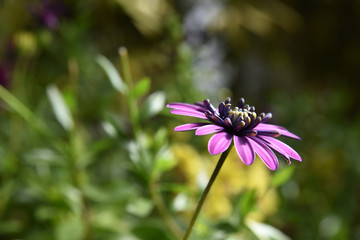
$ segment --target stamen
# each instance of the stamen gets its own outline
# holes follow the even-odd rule
[[[259,133],[253,129],[259,124],[268,120],[272,117],[272,113],[262,113],[258,116],[255,110],[255,106],[245,105],[245,101],[242,97],[239,101],[237,106],[231,109],[231,99],[227,98],[224,102],[220,103],[218,110],[214,110],[209,100],[208,99],[204,100],[204,105],[208,110],[206,116],[213,121],[213,122],[224,126],[230,128],[229,130],[234,131],[240,134],[244,134],[248,136],[255,136]],[[280,133],[272,131],[273,132],[264,132],[264,135],[272,136],[277,137]]]
[[[213,113],[209,110],[208,109],[205,113],[205,115],[208,119],[212,120]]]
[[[227,116],[228,112],[229,113],[231,109],[231,104],[227,103],[225,106],[225,112],[224,116]]]
[[[259,133],[255,130],[243,130],[242,133],[243,135],[248,136],[252,136],[253,137],[257,135]]]
[[[225,101],[225,104],[231,104],[231,98],[229,97],[227,97]]]
[[[245,104],[245,102],[244,98],[241,98],[238,102],[237,106],[241,109],[243,109]]]
[[[265,114],[265,116],[263,118],[262,122],[264,123],[271,119],[272,118],[272,114],[270,113],[269,113]]]
[[[252,112],[251,117],[253,118],[251,119],[256,119],[257,115],[256,112]]]
[[[264,136],[278,137],[282,135],[277,131],[258,131],[258,134]]]
[[[238,132],[245,126],[245,122],[244,121],[240,121],[239,124],[236,125],[235,130],[237,132]]]
[[[258,118],[254,119],[248,127],[249,128],[255,128],[262,120],[262,118],[260,117],[256,117]]]
[[[225,116],[225,109],[226,111],[225,103],[223,102],[219,104],[219,110],[220,116]]]
[[[251,120],[250,117],[245,117],[245,122],[246,126],[250,124]]]
[[[216,114],[213,114],[212,116],[212,120],[216,123],[222,125],[224,124],[224,120]]]
[[[228,117],[224,119],[224,122],[226,126],[231,127],[232,127],[232,122],[230,118]]]
[[[203,102],[204,106],[209,110],[214,113],[215,112],[217,111],[213,105],[211,103],[209,99],[205,99]]]
[[[209,99],[205,99],[203,102],[204,106],[207,107],[210,105],[210,100]]]
[[[232,118],[233,124],[235,125],[241,120],[242,120],[240,116],[240,113],[239,112],[235,112],[235,113]]]
[[[230,112],[229,110],[228,117],[231,118],[235,113],[232,109]]]

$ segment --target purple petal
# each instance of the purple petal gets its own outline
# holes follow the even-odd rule
[[[264,128],[266,127],[266,129],[272,129],[272,130],[276,129],[280,129],[288,131],[287,130],[287,129],[281,126],[277,125],[264,123],[260,123],[257,127]]]
[[[208,124],[209,123],[189,123],[191,124],[186,124],[180,125],[176,127],[175,127],[174,131],[186,131],[193,130]]]
[[[288,131],[280,130],[277,131],[282,135],[280,136],[283,136],[296,139],[299,140],[301,140],[301,138],[294,134]]]
[[[197,128],[196,133],[195,131],[195,135],[204,135],[211,134],[217,132],[222,131],[225,129],[221,126],[219,126],[214,124],[211,124]]]
[[[301,140],[301,138],[294,134],[290,132],[285,128],[277,125],[269,124],[260,123],[260,124],[255,127],[254,130],[265,131],[276,131],[278,132],[283,136],[296,139]]]
[[[189,116],[199,118],[208,120],[207,119],[207,118],[204,113],[198,112],[194,110],[190,111],[191,110],[174,109],[170,110],[170,113],[174,114],[181,115]]]
[[[216,155],[223,152],[227,150],[230,145],[232,141],[232,134],[225,132],[220,132],[218,133],[217,133],[211,137],[208,143],[208,150],[211,155]]]
[[[279,131],[279,130],[255,130],[257,131],[257,135],[260,136],[264,136],[279,137],[281,135]]]
[[[257,137],[264,141],[266,145],[267,145],[271,148],[277,152],[285,159],[286,159],[289,165],[291,164],[290,157],[283,149],[275,146],[270,145],[270,143],[266,141],[263,137],[267,137],[265,136],[261,136],[257,135]]]
[[[282,152],[286,154],[288,156],[292,158],[301,162],[302,161],[301,157],[296,151],[286,144],[274,138],[265,136],[259,136],[259,138],[263,139],[269,147],[273,148],[276,151],[280,153]]]
[[[185,103],[180,103],[174,102],[176,103],[171,103],[166,106],[169,108],[179,109],[186,110],[194,110],[204,112],[207,110],[205,109],[207,108],[203,107],[197,105]]]
[[[234,138],[234,144],[237,152],[240,158],[246,165],[250,165],[254,162],[255,158],[255,153],[251,145],[247,139],[246,137],[241,137],[234,135],[233,140]]]
[[[268,168],[272,170],[276,170],[278,166],[278,160],[276,156],[273,152],[263,141],[256,137],[248,137],[248,139],[254,150],[262,160]]]

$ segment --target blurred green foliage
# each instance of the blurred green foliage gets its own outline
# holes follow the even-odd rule
[[[284,126],[302,137],[302,142],[287,140],[303,156],[303,162],[287,166],[283,160],[278,171],[272,174],[262,165],[238,166],[234,156],[229,159],[208,202],[193,234],[194,239],[360,239],[360,233],[360,150],[360,112],[357,104],[360,52],[360,35],[355,23],[360,22],[359,1],[253,1],[211,0],[207,1],[123,0],[58,1],[54,0],[1,0],[0,5],[0,141],[0,239],[176,239],[182,235],[203,186],[202,182],[216,164],[206,151],[206,138],[194,138],[191,133],[173,133],[173,127],[188,120],[172,117],[164,107],[167,102],[194,102],[209,98],[214,102],[228,96],[235,98],[243,97],[258,109],[273,112],[273,122]]]

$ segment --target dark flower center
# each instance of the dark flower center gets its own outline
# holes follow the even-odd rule
[[[210,100],[206,99],[203,101],[203,105],[208,109],[205,114],[208,119],[216,124],[224,127],[230,132],[234,134],[239,135],[256,136],[258,131],[253,130],[259,123],[268,121],[272,117],[272,113],[262,113],[258,116],[253,105],[251,107],[247,104],[245,104],[244,97],[240,99],[236,107],[231,108],[231,99],[228,97],[224,102],[220,103],[217,110],[210,102]]]

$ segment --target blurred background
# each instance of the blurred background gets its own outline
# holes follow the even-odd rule
[[[195,102],[208,98],[215,104],[230,96],[234,101],[242,97],[259,112],[273,112],[272,123],[284,126],[303,140],[282,139],[299,152],[303,159],[302,163],[294,161],[289,167],[281,158],[279,170],[272,172],[258,158],[252,166],[243,165],[232,151],[208,198],[192,236],[198,239],[360,239],[360,110],[358,104],[360,65],[360,1],[275,0],[271,1],[221,0],[174,1],[168,0],[93,0],[82,1],[56,0],[0,0],[0,229],[0,239],[114,239],[125,240],[148,239],[180,239],[217,160],[206,151],[209,136],[195,137],[193,132],[173,133],[174,126],[193,121],[188,117],[171,116],[165,106],[169,102]]]

